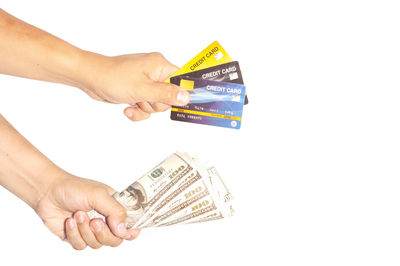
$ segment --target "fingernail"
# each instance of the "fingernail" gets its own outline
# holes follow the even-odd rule
[[[72,218],[68,220],[68,225],[71,230],[74,229],[75,224],[73,219]]]
[[[189,94],[185,89],[181,89],[178,93],[177,98],[177,100],[179,104],[184,105],[188,103],[189,99]]]
[[[82,223],[85,221],[85,218],[83,214],[79,213],[76,218],[77,222],[81,224]]]
[[[125,223],[120,223],[117,227],[118,232],[120,236],[126,239],[132,238],[130,237],[132,236],[128,233]]]
[[[93,222],[91,226],[94,231],[96,232],[100,232],[102,229],[102,225],[101,223],[96,221],[97,222]]]
[[[134,115],[134,111],[132,109],[128,109],[125,111],[125,115],[130,118],[132,118]]]

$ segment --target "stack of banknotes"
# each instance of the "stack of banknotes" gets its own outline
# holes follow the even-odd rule
[[[127,209],[127,215],[126,222],[128,228],[138,228],[155,227],[202,222],[214,220],[232,216],[234,212],[232,205],[233,197],[225,185],[214,166],[204,164],[197,159],[185,153],[176,152],[159,164],[120,193],[116,193],[112,196]],[[94,210],[88,213],[91,218],[103,217]]]

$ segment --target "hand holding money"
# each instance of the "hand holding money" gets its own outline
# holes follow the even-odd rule
[[[117,246],[121,243],[123,239],[132,240],[138,236],[139,231],[134,229],[126,229],[125,222],[125,208],[121,206],[118,202],[111,197],[116,191],[104,184],[96,181],[73,176],[58,168],[50,169],[44,174],[56,179],[55,180],[37,204],[35,210],[48,228],[55,234],[64,240],[69,242],[75,249],[83,249],[87,246],[94,248],[99,248],[103,245],[113,246]],[[95,209],[107,216],[107,223],[99,219],[90,220],[86,212],[92,209]]]
[[[232,216],[234,211],[231,204],[233,198],[231,194],[224,184],[215,167],[203,165],[198,159],[192,157],[187,154],[177,152],[166,159],[120,193],[115,193],[113,196],[127,211],[126,223],[128,228],[139,228],[167,226],[177,224],[184,224],[202,222],[219,219]],[[90,218],[103,217],[93,210],[89,214]]]

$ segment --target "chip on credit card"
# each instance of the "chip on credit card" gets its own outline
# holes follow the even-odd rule
[[[235,129],[239,129],[241,125],[242,116],[245,93],[245,86],[240,84],[224,82],[188,77],[178,77],[174,82],[179,82],[179,86],[185,89],[190,93],[191,99],[188,105],[181,107],[172,107],[171,112],[171,119],[179,121],[210,125]]]

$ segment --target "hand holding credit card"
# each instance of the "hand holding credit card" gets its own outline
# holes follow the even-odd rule
[[[181,107],[173,107],[171,110],[171,119],[179,121],[210,125],[238,129],[240,128],[241,124],[243,105],[248,103],[247,97],[241,71],[237,61],[233,61],[219,43],[215,41],[186,64],[169,78],[167,81],[188,90],[191,95],[191,100],[188,105]]]

